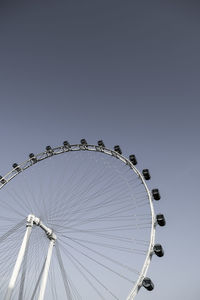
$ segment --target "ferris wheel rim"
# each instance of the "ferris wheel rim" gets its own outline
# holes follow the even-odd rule
[[[142,282],[146,275],[150,264],[153,252],[153,248],[155,243],[155,229],[156,221],[154,209],[152,196],[150,191],[142,174],[141,173],[130,160],[121,154],[114,150],[108,148],[91,144],[82,145],[84,144],[74,144],[67,146],[61,146],[55,147],[50,149],[50,151],[47,150],[34,155],[35,163],[31,157],[19,164],[10,171],[4,176],[0,178],[0,190],[11,180],[22,172],[36,164],[48,158],[59,155],[69,152],[78,151],[90,151],[103,153],[118,159],[126,165],[130,167],[133,171],[139,178],[144,186],[147,194],[150,206],[151,216],[151,227],[149,245],[145,260],[137,280],[134,285],[126,299],[127,300],[133,300],[142,285]]]

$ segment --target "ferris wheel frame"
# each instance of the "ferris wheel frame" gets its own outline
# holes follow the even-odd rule
[[[85,144],[81,144],[75,144],[71,145],[69,144],[53,148],[52,149],[49,145],[47,150],[35,155],[32,154],[30,158],[23,162],[19,164],[14,164],[13,169],[9,172],[3,177],[0,177],[0,189],[4,187],[7,183],[20,173],[23,171],[39,162],[51,157],[69,152],[76,151],[87,151],[100,152],[118,159],[126,165],[131,168],[141,181],[146,191],[148,197],[151,213],[151,229],[150,234],[149,245],[145,260],[137,280],[126,299],[127,300],[133,300],[137,294],[142,285],[143,280],[147,273],[151,260],[154,250],[153,250],[155,243],[155,229],[157,224],[154,209],[152,195],[147,185],[144,177],[131,161],[118,152],[110,149],[106,147],[97,145]]]

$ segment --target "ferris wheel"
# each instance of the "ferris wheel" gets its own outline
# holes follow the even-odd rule
[[[0,176],[0,298],[6,300],[40,300],[47,299],[88,300],[92,299],[103,300],[134,300],[141,286],[150,291],[155,287],[152,280],[146,276],[153,254],[161,258],[164,254],[163,247],[159,244],[155,244],[155,230],[157,225],[164,226],[166,222],[163,213],[155,214],[153,204],[154,200],[160,200],[160,192],[156,187],[150,191],[146,183],[151,177],[148,169],[140,171],[136,168],[137,162],[135,155],[130,155],[128,159],[123,155],[119,145],[114,146],[114,150],[108,149],[102,140],[98,141],[97,145],[90,145],[83,138],[79,144],[72,145],[65,141],[62,146],[56,147],[47,146],[45,151],[38,154],[31,153],[28,159],[20,164],[14,163],[11,171],[4,176]]]

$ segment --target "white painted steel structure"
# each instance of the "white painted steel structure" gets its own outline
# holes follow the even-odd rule
[[[26,251],[28,247],[30,237],[33,226],[34,225],[36,225],[42,228],[45,232],[50,241],[48,251],[44,268],[42,278],[40,291],[38,300],[43,300],[45,292],[48,274],[49,269],[50,265],[53,248],[55,244],[56,236],[51,229],[44,225],[40,219],[31,214],[27,217],[26,230],[25,235],[19,252],[13,272],[8,286],[7,292],[5,296],[5,300],[10,300],[12,296],[13,290],[15,286],[16,281],[19,274],[20,269],[25,256]]]
[[[73,144],[75,145],[62,146],[53,148],[49,151],[45,151],[40,153],[29,159],[23,162],[13,169],[3,177],[1,178],[0,183],[0,189],[4,187],[7,183],[20,173],[28,168],[32,166],[36,163],[40,162],[50,157],[60,155],[68,152],[75,151],[85,151],[100,152],[110,156],[114,157],[119,160],[130,168],[136,174],[143,184],[147,194],[149,201],[151,213],[151,230],[149,240],[149,245],[148,249],[143,266],[136,282],[127,296],[126,300],[133,300],[142,285],[142,281],[146,275],[152,257],[154,244],[155,244],[155,231],[156,221],[151,193],[148,188],[143,176],[137,168],[132,164],[130,160],[125,157],[117,152],[104,147],[93,145]],[[41,227],[45,231],[47,235],[50,240],[48,252],[43,272],[42,279],[42,283],[38,300],[43,300],[44,296],[48,273],[53,247],[55,243],[56,237],[53,232],[40,221],[40,219],[32,215],[30,215],[27,220],[27,227],[26,231],[16,263],[8,288],[5,300],[10,300],[12,293],[21,264],[24,257],[33,225],[34,224]]]

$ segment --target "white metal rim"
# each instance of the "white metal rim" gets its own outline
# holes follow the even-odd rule
[[[1,178],[0,182],[0,189],[21,172],[26,170],[28,168],[41,161],[50,157],[68,152],[75,151],[94,151],[103,153],[111,156],[122,161],[126,165],[130,167],[133,170],[143,183],[148,196],[150,206],[151,214],[151,229],[149,245],[145,260],[141,271],[137,281],[126,299],[127,300],[133,300],[137,294],[139,290],[142,285],[142,282],[146,275],[150,264],[153,252],[153,248],[155,243],[155,233],[156,221],[152,197],[145,180],[143,176],[136,167],[132,164],[130,160],[125,157],[117,152],[104,147],[93,145],[74,144],[74,145],[56,147],[51,149],[51,151],[45,151],[35,155],[36,162],[34,162],[32,158],[30,158],[20,164],[15,168],[14,168],[3,177]],[[20,168],[20,171],[17,171],[17,168]]]

